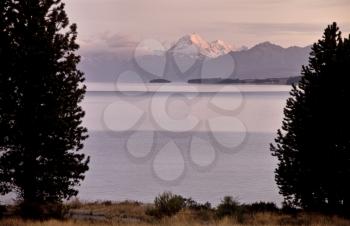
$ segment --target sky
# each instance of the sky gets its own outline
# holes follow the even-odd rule
[[[350,31],[350,0],[64,0],[70,21],[78,24],[79,41],[82,46],[93,48],[105,42],[116,47],[126,47],[145,39],[155,39],[161,42],[171,43],[186,34],[196,33],[209,41],[220,39],[225,41],[236,47],[246,46],[250,47],[261,42],[269,41],[285,47],[292,46],[305,46],[311,44],[321,37],[325,26],[336,20],[344,34],[348,35]]]

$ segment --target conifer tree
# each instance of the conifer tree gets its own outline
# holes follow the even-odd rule
[[[19,199],[29,204],[38,203],[58,203],[77,194],[76,186],[84,179],[84,174],[88,169],[89,158],[82,154],[83,140],[87,138],[87,129],[81,125],[84,112],[79,104],[83,99],[86,88],[82,83],[84,79],[83,73],[76,68],[81,58],[74,53],[79,47],[76,42],[77,34],[77,28],[76,24],[70,24],[61,0],[0,0],[0,194],[16,192]]]
[[[342,39],[341,33],[335,22],[326,28],[322,39],[313,45],[309,60],[309,65],[302,68],[302,80],[292,88],[291,95],[284,110],[284,116],[282,129],[278,131],[277,137],[271,147],[272,154],[278,158],[279,162],[275,174],[276,181],[281,193],[285,199],[285,203],[291,206],[318,211],[334,211],[339,212],[350,211],[350,107],[350,42],[349,38]]]

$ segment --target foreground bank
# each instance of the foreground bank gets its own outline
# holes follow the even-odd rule
[[[343,226],[350,225],[350,220],[340,216],[329,214],[311,213],[298,210],[285,208],[281,209],[277,207],[272,203],[267,203],[261,202],[250,204],[241,204],[230,197],[224,197],[221,203],[215,207],[211,207],[210,203],[198,203],[191,199],[169,193],[164,193],[155,198],[154,204],[146,204],[138,202],[129,201],[114,203],[109,201],[88,203],[83,203],[78,200],[66,204],[55,210],[59,210],[62,214],[59,218],[56,211],[56,217],[47,215],[39,220],[23,220],[16,212],[16,206],[7,206],[2,220],[0,220],[0,225],[13,226],[76,226],[89,225],[106,226],[110,225],[131,226],[135,225],[142,226],[149,226],[153,225],[164,226],[175,226],[200,225],[215,226],[242,225],[268,225],[275,226],[304,225],[317,226],[336,225]],[[49,214],[52,208],[46,206],[43,212]]]

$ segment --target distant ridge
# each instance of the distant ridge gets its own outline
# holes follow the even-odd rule
[[[263,42],[256,45],[251,48],[244,47],[236,49],[226,42],[219,40],[209,42],[196,33],[193,33],[180,38],[166,49],[164,49],[164,54],[148,55],[144,57],[140,57],[136,63],[133,53],[125,54],[110,52],[84,52],[79,68],[86,73],[87,82],[115,82],[118,75],[126,71],[132,71],[136,73],[142,78],[137,81],[148,82],[155,79],[161,78],[172,82],[186,82],[192,79],[203,79],[203,70],[204,66],[210,65],[210,70],[209,75],[204,78],[222,78],[226,68],[230,68],[234,63],[234,69],[231,74],[222,79],[241,79],[239,80],[256,79],[287,78],[300,76],[301,66],[308,64],[308,57],[311,50],[311,46],[301,47],[293,46],[285,48],[270,42]],[[149,65],[146,71],[141,65]],[[231,57],[235,63],[226,60]],[[152,71],[159,71],[160,74],[153,74]],[[131,82],[135,82],[132,77],[128,78]],[[153,66],[158,70],[152,70]]]

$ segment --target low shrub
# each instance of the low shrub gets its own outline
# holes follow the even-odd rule
[[[113,202],[108,200],[106,201],[102,201],[101,204],[106,206],[110,206],[114,203]]]
[[[295,215],[299,213],[300,211],[300,209],[295,208],[295,207],[288,203],[284,202],[282,204],[282,209],[281,209],[283,213]]]
[[[208,202],[204,203],[204,204],[196,202],[191,198],[187,198],[185,201],[185,207],[190,210],[191,210],[196,219],[204,221],[208,221],[212,219],[215,213],[211,206],[212,205]]]
[[[232,216],[241,211],[242,209],[238,201],[234,200],[231,196],[225,196],[221,202],[218,206],[216,210],[216,215],[220,218],[227,216]]]
[[[187,198],[186,200],[185,198],[185,207],[191,210],[199,211],[200,210],[210,210],[211,208],[211,204],[208,202],[207,202],[203,204],[199,203],[195,201],[191,198]]]
[[[225,196],[221,202],[218,206],[216,210],[216,215],[218,218],[231,217],[235,218],[239,223],[243,223],[245,220],[245,209],[239,202],[235,200],[230,196]]]
[[[246,204],[245,207],[246,208],[248,212],[275,212],[279,211],[279,209],[276,205],[275,203],[269,202],[257,202],[250,204]]]
[[[147,214],[156,217],[160,218],[166,216],[172,216],[176,214],[182,209],[185,207],[185,200],[182,196],[173,194],[174,193],[168,192],[164,192],[156,197],[154,203],[154,207],[150,209],[147,210]]]

